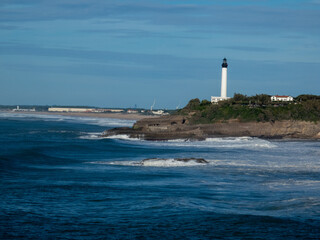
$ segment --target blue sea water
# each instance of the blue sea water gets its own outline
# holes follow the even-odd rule
[[[271,141],[248,137],[208,139],[202,142],[181,140],[162,142],[149,142],[120,136],[102,139],[98,137],[101,132],[112,127],[131,126],[134,121],[111,119],[0,113],[0,239],[320,239],[320,141]],[[210,163],[202,164],[194,162],[182,163],[173,158],[205,158]],[[142,159],[159,158],[142,164]]]

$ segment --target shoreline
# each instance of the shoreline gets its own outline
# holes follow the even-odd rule
[[[20,112],[4,111],[0,111],[0,113],[4,113],[23,114],[28,114],[33,115],[31,114],[38,115],[56,115],[65,116],[84,117],[103,118],[121,119],[128,120],[140,120],[146,118],[154,118],[157,116],[143,115],[139,114],[119,113],[92,113],[64,112],[41,112],[37,111],[33,112]]]

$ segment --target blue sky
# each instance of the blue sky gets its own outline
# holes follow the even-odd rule
[[[149,108],[156,98],[156,108],[174,108],[178,105],[183,106],[192,98],[209,99],[211,95],[220,95],[221,65],[222,60],[225,56],[229,61],[228,75],[228,96],[238,93],[253,95],[261,93],[298,95],[303,93],[320,94],[320,0],[202,0],[192,1],[152,0],[1,0],[0,9],[0,104],[86,105],[106,107],[131,107],[135,106]]]

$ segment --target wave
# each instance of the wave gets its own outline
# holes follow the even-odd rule
[[[245,174],[250,174],[262,177],[277,174],[283,175],[292,174],[296,176],[301,176],[299,175],[307,176],[316,174],[320,173],[320,167],[307,168],[302,166],[302,165],[294,167],[284,164],[281,166],[276,165],[272,166],[263,164],[259,164],[258,162],[250,162],[234,160],[204,160],[207,162],[199,162],[195,160],[186,161],[180,161],[176,159],[172,158],[160,158],[158,159],[151,159],[147,161],[141,160],[133,160],[129,161],[125,160],[111,161],[94,161],[86,162],[86,164],[109,165],[119,166],[140,167],[155,167],[160,168],[183,167],[203,167],[210,168],[210,171],[227,172],[231,169],[234,171]],[[270,181],[266,181],[262,184],[271,188],[276,188],[286,186],[297,186],[320,187],[320,180],[299,180],[295,181],[291,180],[287,180],[279,181],[279,179],[273,180],[271,179]]]
[[[159,167],[182,167],[205,166],[211,167],[218,171],[230,171],[227,169],[232,169],[236,171],[264,176],[265,174],[280,175],[293,174],[302,177],[311,176],[320,173],[320,164],[316,163],[307,165],[303,162],[279,161],[279,159],[274,159],[276,160],[266,162],[259,159],[252,160],[246,159],[217,159],[189,158],[191,157],[183,158],[177,158],[170,157],[166,158],[154,158],[142,160],[129,160],[124,159],[113,161],[102,161],[86,162],[92,164],[110,165],[129,166]],[[300,179],[298,183],[305,184],[316,184],[320,183],[320,180],[314,178],[310,183]]]
[[[253,137],[235,137],[213,138],[208,138],[202,141],[196,141],[184,139],[180,139],[164,141],[152,141],[140,140],[136,138],[131,138],[127,135],[113,135],[106,138],[118,140],[129,143],[134,141],[134,144],[146,145],[154,147],[183,147],[206,148],[238,148],[243,149],[275,148],[277,147],[276,143],[273,143],[267,140],[262,139]]]
[[[110,118],[88,117],[74,116],[52,115],[38,114],[34,114],[12,113],[0,113],[0,118],[11,119],[20,120],[37,121],[41,120],[42,121],[54,121],[59,122],[63,121],[71,123],[87,124],[92,125],[96,125],[106,127],[130,127],[137,121],[133,120],[118,119]]]
[[[157,167],[183,167],[204,166],[225,167],[245,167],[247,168],[258,167],[258,165],[242,163],[238,163],[235,161],[213,160],[205,160],[205,162],[200,162],[195,159],[191,159],[188,161],[182,161],[178,159],[172,158],[164,159],[166,158],[156,158],[152,159],[148,159],[147,161],[143,160],[131,161],[115,161],[107,162],[109,161],[104,161],[86,162],[90,164],[107,165],[130,166],[134,166]]]
[[[146,142],[148,141],[141,140],[138,138],[130,138],[128,135],[124,134],[120,134],[118,135],[114,135],[106,137],[104,138],[111,139],[121,140],[130,141],[137,141]]]
[[[123,140],[130,141],[141,141],[140,139],[136,138],[131,138],[127,135],[123,134],[124,135],[108,136],[106,137],[102,136],[103,132],[83,132],[80,134],[85,134],[79,137],[80,139],[93,140],[111,139]]]
[[[205,166],[209,166],[223,168],[231,168],[229,167],[235,168],[258,169],[264,168],[267,166],[260,165],[256,163],[247,160],[243,161],[239,160],[219,160],[213,159],[209,160],[200,158],[151,158],[153,159],[148,159],[132,161],[127,161],[123,160],[117,161],[102,161],[86,162],[90,164],[107,165],[132,166],[158,167],[182,167]]]
[[[105,138],[101,137],[102,132],[84,132],[80,134],[84,134],[78,138],[80,139],[91,140],[100,140]]]
[[[129,166],[133,166],[152,167],[189,167],[200,166],[204,166],[209,164],[210,163],[205,160],[201,161],[198,160],[200,159],[177,159],[171,158],[167,159],[156,158],[152,159],[147,159],[140,161],[122,161],[102,162],[89,162],[87,163],[94,164],[103,164],[112,165]]]

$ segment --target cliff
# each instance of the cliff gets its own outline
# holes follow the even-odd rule
[[[314,95],[301,95],[295,98],[295,102],[273,102],[269,95],[263,94],[249,97],[241,94],[235,94],[233,98],[213,104],[206,100],[192,99],[184,108],[177,111],[172,116],[166,116],[150,119],[144,119],[140,120],[131,128],[118,128],[106,131],[103,136],[122,134],[130,135],[128,137],[150,140],[191,139],[196,139],[200,140],[212,137],[232,137],[247,136],[264,138],[307,139],[320,139],[320,96]]]
[[[288,120],[272,122],[244,122],[234,119],[207,124],[190,124],[190,116],[166,116],[157,118],[140,120],[131,128],[115,128],[104,132],[103,136],[125,134],[132,138],[138,138],[148,140],[161,140],[184,139],[192,139],[201,140],[212,137],[232,137],[247,136],[264,138],[291,139],[320,139],[320,123],[301,121]]]

